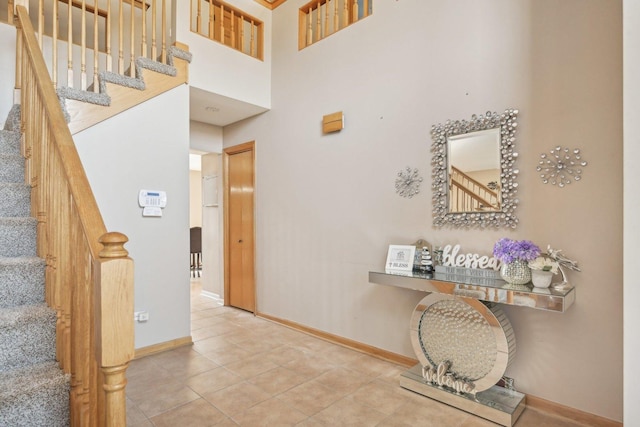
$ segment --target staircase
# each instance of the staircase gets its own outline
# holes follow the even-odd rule
[[[14,130],[15,124],[8,120],[4,130],[0,130],[0,426],[42,426],[53,427],[69,425],[69,377],[60,370],[56,361],[56,313],[45,304],[45,261],[36,257],[36,219],[30,216],[30,187],[24,183],[24,159],[20,153],[20,133]]]

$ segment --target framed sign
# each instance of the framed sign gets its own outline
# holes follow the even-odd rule
[[[389,249],[385,266],[385,270],[389,271],[397,271],[412,272],[414,263],[416,247],[412,245],[389,245]]]

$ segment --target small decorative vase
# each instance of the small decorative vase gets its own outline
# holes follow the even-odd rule
[[[548,288],[550,285],[552,280],[553,274],[551,271],[535,270],[531,270],[532,280],[534,287],[541,288]]]
[[[516,260],[514,262],[502,265],[500,271],[501,276],[507,283],[515,285],[523,285],[529,283],[531,280],[531,270],[528,265],[527,261],[521,260]]]

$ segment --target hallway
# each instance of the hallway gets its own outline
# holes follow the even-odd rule
[[[133,361],[128,371],[127,402],[129,427],[220,426],[418,426],[491,427],[495,424],[400,388],[397,379],[405,368],[310,336],[253,316],[241,310],[222,306],[220,302],[200,295],[200,279],[191,280],[193,346],[184,347]],[[575,427],[581,425],[569,420],[552,417],[527,408],[515,426],[519,427]]]

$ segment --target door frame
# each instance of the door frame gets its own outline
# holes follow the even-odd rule
[[[232,155],[250,151],[251,155],[253,170],[252,182],[253,190],[253,260],[252,258],[254,277],[253,276],[254,292],[254,314],[257,313],[257,296],[256,265],[255,261],[256,257],[256,223],[255,214],[256,210],[255,167],[255,141],[250,141],[245,143],[223,149],[223,186],[224,248],[224,306],[230,306],[230,281],[229,277],[230,263],[229,251],[230,247],[229,212],[229,199],[230,195],[229,176],[229,157]]]

